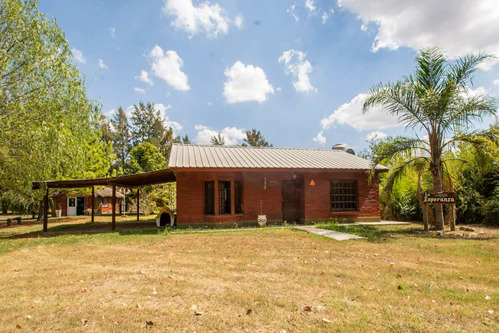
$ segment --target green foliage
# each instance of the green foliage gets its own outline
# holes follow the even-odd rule
[[[115,164],[115,169],[123,169],[129,152],[131,148],[131,142],[130,127],[127,116],[125,112],[120,105],[117,112],[112,116],[111,121],[113,128],[112,136],[113,138],[113,147],[115,152],[117,156]]]
[[[128,160],[125,165],[125,172],[128,174],[159,170],[167,168],[167,163],[164,158],[159,149],[149,142],[145,141],[134,147],[130,152],[130,156]]]
[[[497,101],[487,96],[469,94],[467,84],[471,82],[474,73],[480,63],[492,57],[486,54],[470,55],[448,62],[440,49],[434,47],[421,50],[417,57],[417,67],[413,74],[396,83],[378,84],[371,88],[363,106],[365,112],[374,106],[381,106],[387,113],[397,116],[400,122],[410,129],[422,131],[428,136],[425,140],[418,137],[400,137],[385,141],[373,155],[373,163],[374,167],[383,161],[391,160],[391,171],[385,181],[385,191],[390,192],[396,183],[410,169],[415,169],[420,176],[425,168],[432,176],[432,192],[443,192],[443,169],[448,161],[444,157],[447,148],[461,142],[465,142],[473,133],[469,132],[474,120],[481,120],[484,115],[495,115],[497,110]],[[445,225],[442,206],[436,206],[436,228],[442,230]],[[458,130],[466,132],[460,134]]]
[[[272,147],[272,143],[270,146],[269,144],[262,135],[260,131],[259,131],[254,128],[254,129],[246,131],[246,137],[242,145],[243,146],[262,147]]]
[[[84,83],[72,62],[73,58],[68,44],[63,33],[54,20],[48,20],[37,8],[37,2],[30,0],[25,1],[5,0],[0,3],[0,143],[0,195],[5,199],[27,209],[35,205],[42,196],[42,191],[31,191],[31,182],[37,180],[73,178],[87,172],[91,174],[104,174],[107,170],[106,162],[99,163],[88,171],[89,160],[98,160],[110,155],[109,147],[95,137],[102,134],[97,125],[99,119],[98,106],[87,98]]]
[[[134,146],[146,141],[149,142],[158,148],[163,155],[165,159],[169,158],[171,146],[174,140],[173,134],[173,130],[171,127],[167,128],[165,127],[163,118],[159,111],[155,108],[153,104],[149,102],[145,104],[141,101],[138,105],[134,105],[134,109],[132,112],[131,123],[132,121],[132,132],[131,134]]]
[[[220,130],[217,135],[218,136],[213,136],[211,139],[211,144],[215,146],[221,146],[225,145],[225,140],[223,136],[222,137]]]

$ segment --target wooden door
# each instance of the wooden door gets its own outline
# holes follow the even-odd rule
[[[300,197],[299,184],[297,180],[282,180],[282,217],[283,221],[292,222],[298,223],[300,218]]]

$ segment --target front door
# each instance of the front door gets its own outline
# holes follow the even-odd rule
[[[76,207],[76,215],[83,215],[84,213],[84,197],[79,197],[77,198]]]
[[[76,214],[76,197],[71,197],[67,198],[67,216],[75,216]]]
[[[300,195],[299,182],[296,180],[282,180],[282,217],[283,221],[292,222],[298,223],[300,218]]]

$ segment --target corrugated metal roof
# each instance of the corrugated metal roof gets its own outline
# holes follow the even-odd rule
[[[367,170],[371,169],[371,162],[367,160],[340,150],[320,149],[290,148],[283,148],[267,147],[263,148],[232,146],[213,146],[178,144],[173,144],[168,165],[173,168],[279,168],[302,169],[346,169]],[[382,171],[388,170],[386,167],[379,165],[375,169]]]

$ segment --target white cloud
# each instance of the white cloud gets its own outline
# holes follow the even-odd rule
[[[98,59],[98,66],[102,69],[104,69],[108,70],[109,68],[103,61],[102,59]]]
[[[148,72],[144,71],[146,70],[141,70],[141,74],[139,76],[135,76],[135,79],[139,80],[148,84],[151,86],[155,85],[154,84],[153,82],[149,77]]]
[[[480,86],[474,89],[470,89],[472,88],[467,87],[467,96],[472,97],[474,97],[482,95],[487,95],[487,91],[486,90],[483,86]]]
[[[164,104],[160,103],[156,103],[155,105],[154,103],[154,108],[159,111],[161,116],[163,117],[165,126],[168,128],[169,127],[173,129],[175,135],[176,132],[177,133],[183,129],[183,126],[179,123],[170,119],[167,114],[167,111],[173,107],[170,104],[165,106]]]
[[[370,109],[363,115],[362,107],[367,94],[359,94],[349,102],[342,105],[340,107],[327,117],[322,119],[320,123],[324,130],[331,128],[335,124],[348,125],[358,130],[370,130],[390,128],[400,126],[397,117],[389,115],[381,107],[374,107]]]
[[[495,79],[493,82],[494,85],[499,86],[499,79]]]
[[[323,131],[321,131],[316,135],[317,136],[313,138],[313,141],[318,142],[318,143],[323,145],[326,144],[326,138],[323,134]]]
[[[244,19],[242,14],[239,14],[235,17],[234,22],[235,26],[238,28],[242,28],[244,20]]]
[[[199,6],[195,6],[191,0],[166,0],[163,9],[164,12],[173,18],[171,24],[174,28],[188,32],[190,38],[199,33],[204,32],[210,38],[216,37],[220,34],[227,34],[230,25],[233,24],[240,28],[243,21],[241,13],[233,20],[229,17],[224,9],[217,3],[213,4],[207,1],[203,2]]]
[[[296,5],[294,4],[292,5],[287,9],[287,13],[288,13],[293,17],[296,22],[299,22],[299,19],[296,13],[295,12]]]
[[[382,0],[378,1],[366,0],[339,0],[339,5],[356,14],[365,26],[372,23],[379,28],[373,44],[374,51],[384,48],[395,49],[405,46],[418,50],[424,47],[439,45],[452,57],[463,55],[470,52],[485,51],[498,54],[499,29],[499,0],[487,0],[472,2],[468,0],[443,1],[425,0],[411,2],[396,0]]]
[[[312,71],[312,67],[310,63],[306,58],[306,53],[292,49],[289,50],[284,52],[280,58],[279,57],[279,62],[284,62],[286,67],[286,71],[294,76],[296,80],[293,83],[295,90],[299,92],[313,92],[318,90],[312,86],[309,79],[309,75]]]
[[[246,131],[242,128],[230,127],[224,127],[220,132],[225,141],[225,145],[235,145],[243,141],[244,138],[246,138]],[[194,129],[198,132],[194,140],[195,144],[202,144],[211,145],[211,138],[218,135],[219,131],[218,130],[214,130],[209,127],[202,125],[196,125]]]
[[[150,57],[152,61],[151,68],[151,73],[155,76],[162,79],[175,89],[183,91],[189,90],[188,79],[187,75],[180,70],[183,64],[183,60],[178,55],[175,51],[171,50],[164,52],[160,46],[156,45],[150,52]],[[143,75],[145,71],[141,72],[141,78]]]
[[[134,91],[138,93],[145,93],[145,90],[141,88],[135,87],[134,86]]]
[[[324,12],[323,12],[321,17],[322,21],[322,24],[326,24],[327,20],[328,20],[330,15],[328,14],[330,13]]]
[[[383,132],[378,131],[374,131],[366,135],[366,140],[370,141],[376,139],[381,139],[388,136],[387,135],[387,134]]]
[[[105,112],[104,113],[104,114],[108,119],[112,117],[115,114],[116,110],[117,109],[111,109]]]
[[[77,61],[82,63],[86,63],[86,60],[81,51],[75,48],[72,48],[71,51],[74,57]]]
[[[116,38],[116,31],[115,27],[110,27],[109,30],[110,35],[112,38]]]
[[[234,103],[250,101],[256,101],[260,103],[267,101],[267,94],[273,94],[274,90],[272,86],[268,81],[264,71],[262,68],[251,65],[245,65],[241,62],[237,60],[230,69],[226,68],[224,73],[227,78],[226,82],[224,84],[224,94],[227,103]]]
[[[304,4],[307,9],[311,12],[315,11],[316,9],[314,2],[314,0],[305,0],[305,4]]]

